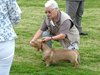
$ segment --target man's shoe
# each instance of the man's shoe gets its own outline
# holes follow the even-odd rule
[[[87,33],[81,32],[80,35],[89,35]]]

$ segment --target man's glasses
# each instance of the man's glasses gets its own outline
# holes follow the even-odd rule
[[[47,14],[47,13],[50,14],[52,13],[54,9],[50,10],[44,12]]]

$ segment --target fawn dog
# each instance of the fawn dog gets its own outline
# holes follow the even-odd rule
[[[73,67],[77,67],[79,63],[80,58],[79,57],[79,52],[76,50],[65,50],[61,49],[63,50],[59,49],[61,50],[56,49],[52,49],[48,47],[48,45],[44,42],[46,41],[43,41],[40,39],[36,40],[32,45],[34,47],[38,49],[38,52],[40,49],[43,53],[43,59],[46,65],[47,66],[48,66],[53,63],[55,63],[61,61],[66,61],[66,60],[71,62]]]

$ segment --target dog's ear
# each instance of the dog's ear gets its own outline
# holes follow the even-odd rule
[[[47,41],[42,40],[42,43],[45,43]]]
[[[45,43],[46,41],[45,42],[43,37],[41,40],[41,43]]]
[[[47,42],[43,40],[45,39],[38,39],[37,41],[42,44],[43,43]]]

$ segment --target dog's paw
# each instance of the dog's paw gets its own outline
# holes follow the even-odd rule
[[[46,67],[49,67],[50,64],[46,64]]]

